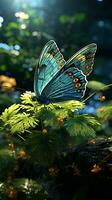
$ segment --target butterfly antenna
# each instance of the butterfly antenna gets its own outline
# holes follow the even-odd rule
[[[84,103],[96,94],[98,93],[96,92],[93,93],[87,97],[87,98],[82,101]]]
[[[96,92],[95,92],[90,95],[84,100],[82,102],[84,103],[92,97],[98,93],[100,92],[98,91]],[[101,88],[100,90],[103,90],[107,88],[108,90],[108,87],[112,87],[112,83],[110,84],[109,84]]]

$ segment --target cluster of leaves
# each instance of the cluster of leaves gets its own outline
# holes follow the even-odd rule
[[[96,131],[102,130],[106,130],[108,135],[109,135],[111,129],[107,130],[107,126],[112,120],[112,105],[111,101],[110,101],[102,107],[98,109],[97,115],[83,114],[82,110],[85,108],[85,104],[83,102],[75,101],[71,101],[53,104],[43,105],[39,104],[35,97],[34,93],[27,92],[21,95],[21,103],[11,105],[9,108],[6,108],[0,117],[0,132],[2,133],[0,136],[0,164],[0,198],[3,199],[15,199],[13,198],[25,199],[28,197],[30,199],[40,199],[44,200],[48,199],[48,195],[49,195],[41,184],[42,183],[47,184],[43,180],[39,179],[37,181],[38,175],[38,167],[43,165],[44,170],[47,169],[47,174],[45,170],[42,172],[45,178],[58,176],[58,168],[53,165],[56,157],[60,158],[64,156],[68,155],[68,149],[77,145],[83,141],[96,137]],[[8,140],[9,146],[6,142],[5,146],[2,137],[3,133],[10,135],[14,142],[14,148],[9,139]],[[74,173],[80,173],[74,164],[70,166],[74,169]],[[92,146],[95,142],[94,139],[90,140]],[[104,85],[99,87],[101,91],[102,88],[108,87]],[[18,136],[23,141],[19,140],[19,144],[17,140]],[[34,165],[37,169],[37,173],[35,170]],[[24,162],[24,166],[22,165]],[[21,165],[23,166],[21,169]]]
[[[95,130],[101,125],[98,121],[94,116],[85,114],[79,114],[77,111],[84,108],[84,104],[78,101],[70,101],[61,103],[45,105],[41,105],[36,101],[33,100],[34,93],[25,92],[21,97],[21,104],[14,104],[7,109],[7,107],[0,117],[1,123],[1,129],[17,135],[25,140],[26,147],[28,147],[28,150],[32,158],[36,159],[39,163],[43,164],[47,164],[53,161],[56,155],[57,155],[71,146],[77,145],[76,139],[79,138],[87,139],[89,137],[95,137]]]
[[[59,18],[60,23],[64,24],[78,22],[76,23],[81,22],[83,22],[84,21],[86,16],[85,17],[85,13],[80,13],[76,14],[72,16],[65,15],[61,15]]]
[[[47,200],[48,196],[47,192],[42,185],[39,180],[38,180],[32,176],[30,172],[28,178],[24,171],[24,167],[27,166],[26,164],[25,166],[25,160],[28,163],[29,157],[26,152],[21,146],[19,142],[16,138],[11,137],[11,136],[8,132],[2,133],[4,132],[1,132],[0,137],[0,200],[5,199],[3,200],[14,199],[22,199],[20,200],[27,199],[27,198],[36,200],[37,199],[43,200]],[[23,162],[24,164],[24,166],[23,168],[21,167]],[[27,170],[29,170],[29,165],[28,165]]]
[[[98,109],[97,114],[97,115],[100,120],[102,125],[102,129],[105,133],[105,135],[110,136],[108,137],[112,136],[112,101],[107,102],[105,105],[104,105]]]
[[[14,174],[18,165],[17,164],[18,157],[17,153],[17,149],[12,151],[11,150],[3,149],[5,150],[0,150],[0,162],[1,164],[0,169],[1,173],[0,178],[0,199],[5,199],[3,200],[11,199],[15,199],[17,198],[22,200],[27,198],[32,199],[36,200],[37,198],[40,200],[47,200],[48,198],[48,194],[47,192],[44,188],[39,181],[31,179],[25,178],[14,178]],[[19,171],[18,172],[19,174]]]
[[[45,191],[42,185],[36,181],[32,180],[33,179],[21,178],[16,178],[18,179],[14,179],[10,187],[8,184],[7,184],[3,182],[0,182],[0,200],[4,199],[5,200],[15,199],[19,198],[20,200],[27,199],[28,196],[28,199],[37,200],[37,199],[42,200],[47,200],[48,198],[48,196],[47,191]]]

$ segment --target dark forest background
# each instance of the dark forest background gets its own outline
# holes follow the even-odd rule
[[[112,15],[111,8],[112,4],[111,0],[44,0],[31,0],[33,1],[25,0],[0,0],[0,26],[0,73],[5,75],[14,77],[17,82],[17,87],[33,91],[33,83],[34,69],[39,56],[43,47],[48,40],[53,39],[56,41],[64,56],[66,60],[82,47],[88,44],[93,42],[97,43],[98,47],[97,54],[95,60],[95,65],[93,73],[89,79],[92,80],[96,80],[100,81],[104,83],[110,83],[112,79]],[[26,16],[22,16],[21,13],[22,11]]]

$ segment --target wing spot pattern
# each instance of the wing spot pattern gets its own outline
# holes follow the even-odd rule
[[[74,78],[73,81],[73,83],[76,83],[80,80],[78,78]]]
[[[81,87],[82,83],[81,84],[81,79],[80,79],[73,75],[74,74],[70,71],[66,72],[66,73],[69,77],[73,79],[72,82],[74,83],[74,87],[77,91],[79,93],[80,92],[79,88]]]

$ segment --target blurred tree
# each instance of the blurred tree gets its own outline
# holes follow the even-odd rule
[[[41,27],[43,23],[43,18],[34,10],[29,9],[27,5],[23,5],[22,11],[16,12],[13,11],[13,18],[10,22],[10,17],[8,23],[4,22],[2,27],[1,30],[1,35],[4,37],[1,37],[0,50],[1,53],[0,58],[0,69],[1,67],[0,73],[15,77],[19,86],[23,88],[30,89],[32,89],[33,74],[33,73],[34,72],[30,73],[33,69],[33,68],[36,64],[36,59],[37,61],[40,51],[41,47],[44,42],[49,35],[46,34],[41,31]]]

